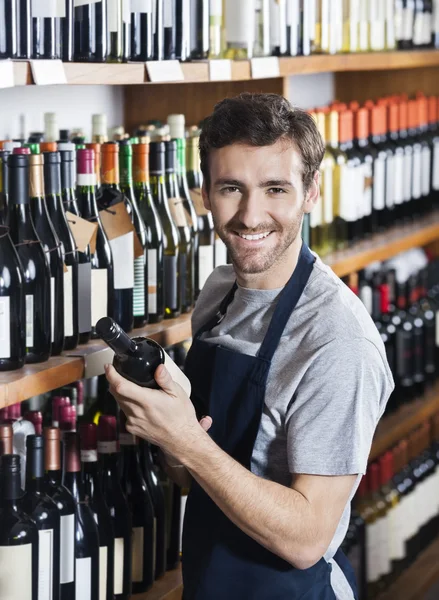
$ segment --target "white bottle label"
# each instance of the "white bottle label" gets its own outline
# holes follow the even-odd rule
[[[108,547],[102,545],[99,550],[99,600],[106,600],[107,596],[107,574],[108,568]]]
[[[115,441],[98,441],[98,453],[101,454],[116,453],[118,449],[117,446],[117,442]]]
[[[33,18],[55,18],[63,15],[59,14],[59,9],[57,0],[31,0],[31,14]]]
[[[411,200],[412,196],[412,179],[413,157],[413,153],[410,147],[405,151],[404,158],[404,201],[407,202]]]
[[[140,13],[152,13],[152,0],[131,0],[131,12]]]
[[[50,281],[50,295],[51,317],[51,341],[53,344],[55,337],[55,278],[51,276]]]
[[[108,28],[109,32],[117,32],[120,30],[122,17],[121,10],[121,0],[107,0],[107,18]]]
[[[380,550],[381,562],[380,575],[386,575],[390,574],[391,570],[391,564],[389,548],[389,535],[390,531],[389,520],[388,514],[379,519],[381,539]]]
[[[137,527],[133,528],[132,547],[132,578],[133,582],[141,582],[143,579],[144,546],[144,527]]]
[[[98,458],[98,454],[96,449],[91,449],[93,450],[81,450],[81,455],[80,453],[81,458],[81,462],[87,463],[90,462],[97,462]]]
[[[390,209],[393,208],[394,202],[394,155],[389,155],[386,162],[386,207]]]
[[[400,152],[394,155],[394,178],[393,193],[394,205],[401,205],[404,201],[404,155]]]
[[[429,146],[424,146],[422,149],[422,180],[421,184],[422,190],[422,195],[427,197],[430,193],[431,169],[431,152]]]
[[[133,231],[109,241],[112,250],[114,270],[114,289],[130,289],[134,287],[134,244]]]
[[[163,17],[164,27],[167,28],[171,28],[174,26],[174,22],[175,18],[173,12],[175,4],[172,0],[164,0]]]
[[[422,11],[421,13],[417,12],[414,19],[413,42],[413,45],[418,46],[423,45],[424,41],[424,17]]]
[[[357,52],[359,44],[359,34],[360,12],[360,0],[350,0],[349,5],[349,12],[350,34],[350,52]]]
[[[403,513],[404,507],[400,501],[397,505],[390,510],[389,515],[389,528],[390,532],[389,537],[389,554],[391,560],[402,560],[405,556],[405,541],[403,538],[403,530],[401,524],[403,517]]]
[[[279,47],[281,35],[280,34],[280,19],[281,3],[276,0],[270,0],[270,12],[269,14],[270,32],[271,47]]]
[[[60,561],[60,584],[74,582],[75,558],[74,554],[75,532],[75,514],[69,515],[61,515],[61,538]]]
[[[439,141],[437,138],[434,142],[433,155],[433,169],[432,186],[434,191],[439,191]],[[438,12],[439,14],[439,7]]]
[[[341,218],[348,222],[354,222],[357,218],[357,204],[359,200],[358,193],[359,187],[358,183],[361,176],[358,167],[347,165],[342,165],[340,171],[340,190],[340,214]]]
[[[65,336],[69,337],[73,335],[73,266],[66,266],[67,270],[64,274],[64,324]]]
[[[75,595],[77,599],[84,600],[93,600],[91,596],[91,557],[76,559],[76,567],[75,590]]]
[[[324,220],[325,224],[331,224],[333,221],[333,164],[328,164],[323,171],[323,210]]]
[[[153,314],[157,313],[157,249],[148,249],[148,307],[149,313]]]
[[[367,582],[370,583],[376,582],[380,576],[380,549],[381,535],[379,519],[371,524],[367,525],[366,536],[366,549],[367,577]]]
[[[114,594],[123,594],[123,580],[124,558],[124,538],[115,538],[114,555]]]
[[[199,287],[201,291],[206,281],[212,272],[214,263],[214,250],[212,245],[199,245]]]
[[[323,206],[322,197],[320,193],[317,201],[310,214],[310,228],[314,228],[318,227],[322,225],[323,215]]]
[[[413,170],[412,193],[412,199],[418,199],[421,197],[422,185],[422,161],[421,146],[419,145],[415,145],[413,153]]]
[[[215,242],[215,253],[214,264],[215,268],[219,266],[226,265],[227,263],[227,248],[223,241],[218,237],[216,237]]]
[[[385,33],[386,29],[385,24],[385,7],[384,0],[369,0],[370,18],[370,32],[371,50],[383,50],[385,47]]]
[[[103,0],[74,0],[73,4],[75,8],[76,7],[80,7],[81,6],[95,4],[100,2]]]
[[[223,14],[222,7],[222,0],[210,0],[209,2],[210,14],[211,17],[222,17],[222,12]]]
[[[26,295],[26,348],[32,348],[34,344],[34,299],[33,295]]]
[[[403,40],[408,41],[413,41],[414,17],[414,2],[408,0],[408,7],[403,10]]]
[[[253,0],[241,0],[237,3],[236,0],[226,0],[226,6],[225,17],[227,42],[251,47],[253,43],[254,31],[254,25],[255,13]]]
[[[134,316],[143,316],[145,313],[145,256],[143,255],[139,257],[134,259],[134,281],[133,304],[133,312]]]
[[[32,590],[32,544],[25,544],[17,546],[0,546],[0,588],[1,598],[5,600],[29,600],[33,597]]]
[[[0,358],[10,358],[11,354],[10,333],[10,298],[5,296],[0,297]]]
[[[127,24],[129,24],[131,20],[131,0],[122,0],[122,21]]]
[[[373,177],[372,162],[366,162],[363,166],[364,185],[363,198],[363,216],[370,216],[372,212],[373,188]]]
[[[91,297],[92,301],[91,310],[91,323],[93,327],[100,318],[106,317],[108,312],[108,274],[107,269],[92,269],[91,274],[91,278],[92,292]]]
[[[374,163],[374,175],[373,198],[373,206],[375,210],[383,210],[385,207],[385,170],[386,164],[384,158],[377,158]]]
[[[54,533],[53,529],[39,531],[38,569],[38,600],[52,600],[53,596],[53,563],[54,559],[53,550],[53,537]]]
[[[386,45],[387,49],[391,49],[395,48],[396,42],[395,27],[394,4],[394,0],[386,0]]]
[[[402,0],[395,0],[394,14],[394,18],[395,36],[396,40],[399,41],[403,39],[404,18],[404,14],[402,6]]]

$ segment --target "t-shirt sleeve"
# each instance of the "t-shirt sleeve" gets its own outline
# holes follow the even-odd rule
[[[373,343],[364,338],[349,340],[334,340],[325,345],[316,356],[297,388],[286,416],[288,462],[291,473],[326,475],[343,475],[365,473],[374,433],[393,387],[393,382],[381,354]]]

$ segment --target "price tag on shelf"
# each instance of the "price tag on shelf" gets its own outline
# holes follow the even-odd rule
[[[67,78],[65,73],[64,66],[61,60],[30,60],[33,79],[36,85],[46,85],[67,84]]]
[[[255,58],[251,59],[251,71],[253,79],[258,79],[273,78],[280,77],[280,70],[279,61],[278,57],[262,57],[260,58]]]
[[[0,60],[0,88],[14,87],[14,75],[13,62],[10,60]]]
[[[156,83],[161,83],[179,81],[184,81],[184,74],[179,61],[177,60],[167,60],[165,61],[153,61],[145,63],[149,81]]]
[[[97,223],[85,220],[66,210],[66,217],[77,247],[80,252],[84,252],[89,244],[94,244],[94,250],[96,245],[96,236],[98,227]]]
[[[209,77],[210,81],[232,81],[232,67],[231,60],[227,59],[219,59],[215,60],[209,60]]]

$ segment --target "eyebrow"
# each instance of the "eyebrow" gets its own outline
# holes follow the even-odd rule
[[[293,187],[293,183],[289,180],[285,179],[274,179],[261,182],[258,185],[259,188],[272,187],[277,187],[286,186]],[[222,185],[226,185],[240,187],[245,187],[245,185],[242,181],[234,179],[220,178],[215,181],[215,186]]]

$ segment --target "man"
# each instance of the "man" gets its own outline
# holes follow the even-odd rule
[[[319,194],[319,169],[325,147],[312,118],[277,94],[243,95],[220,102],[203,126],[200,142],[204,205],[211,210],[217,233],[227,246],[234,265],[216,268],[204,287],[193,314],[193,344],[187,359],[186,371],[192,385],[192,401],[204,417],[199,425],[193,405],[181,388],[174,383],[164,367],[157,368],[156,379],[162,390],[144,390],[122,379],[111,366],[106,368],[112,390],[128,418],[128,430],[162,447],[175,480],[192,484],[186,510],[183,546],[184,600],[350,600],[356,596],[353,572],[339,548],[348,527],[351,500],[364,473],[375,428],[394,385],[379,334],[359,299],[302,243],[300,233],[304,213],[311,213]]]

